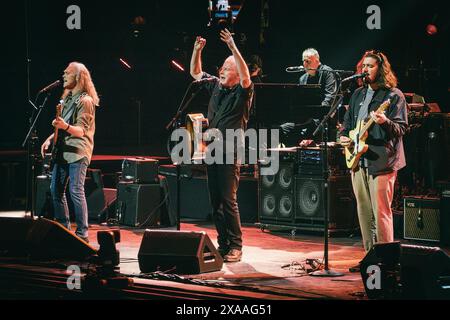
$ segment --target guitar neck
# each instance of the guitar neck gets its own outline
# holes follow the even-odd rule
[[[360,132],[360,136],[364,135],[365,133],[371,126],[374,122],[374,120],[371,116],[370,118],[364,125],[361,129]],[[377,111],[378,112],[382,112],[386,110],[390,103],[390,99],[388,99],[388,100],[382,103],[379,107]]]
[[[53,143],[56,144],[58,137],[58,128],[55,128],[54,130]]]
[[[373,118],[370,118],[364,125],[360,131],[360,136],[363,136],[365,133],[371,126],[374,122]]]
[[[61,117],[62,107],[62,102],[60,102],[56,107],[56,114],[55,119],[58,119],[56,118]],[[58,139],[58,128],[55,127],[54,130],[54,134],[53,141],[54,145],[55,145]]]

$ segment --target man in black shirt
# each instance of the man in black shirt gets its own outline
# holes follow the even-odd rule
[[[204,84],[211,96],[208,109],[209,128],[217,128],[225,139],[227,130],[246,130],[253,93],[253,86],[248,68],[237,47],[230,32],[226,28],[220,32],[221,40],[226,43],[232,54],[225,61],[219,72],[219,78],[211,76],[203,72],[201,56],[206,40],[200,37],[196,37],[190,67],[190,74],[195,79],[212,78]],[[235,155],[235,149],[231,150],[226,151],[234,153],[233,162],[222,164],[216,163],[207,166],[208,186],[213,213],[213,217],[218,235],[219,251],[224,258],[224,262],[237,262],[241,260],[242,254],[242,236],[240,218],[237,202],[237,191],[239,183],[240,167]]]

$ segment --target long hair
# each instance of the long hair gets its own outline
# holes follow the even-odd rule
[[[99,106],[99,98],[95,86],[93,82],[89,71],[84,64],[77,62],[71,62],[68,67],[73,66],[77,72],[77,84],[81,89],[82,92],[86,92],[93,100],[94,106]],[[63,94],[63,98],[67,96],[70,90],[66,89]]]
[[[397,87],[398,81],[396,76],[392,69],[388,59],[386,55],[376,50],[371,50],[365,52],[361,59],[358,63],[356,67],[356,73],[362,73],[362,68],[363,62],[365,58],[370,57],[376,60],[378,65],[378,73],[375,80],[375,84],[379,87],[391,89]],[[361,87],[363,84],[362,79],[358,79],[358,83]]]

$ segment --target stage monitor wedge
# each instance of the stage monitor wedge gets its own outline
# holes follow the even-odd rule
[[[378,243],[368,252],[361,262],[360,270],[364,286],[369,299],[450,299],[450,258],[443,250],[438,247],[431,247],[412,245],[400,244],[400,242],[393,242],[391,243]]]
[[[139,265],[141,272],[146,273],[158,271],[169,273],[184,274],[196,274],[216,271],[220,271],[223,265],[223,259],[215,247],[206,233],[202,232],[176,231],[170,230],[166,231],[158,230],[146,230],[142,240],[138,255]]]
[[[0,220],[0,251],[4,254],[9,256],[20,257],[24,256],[39,260],[52,260],[59,259],[79,261],[83,261],[96,254],[96,249],[89,245],[69,231],[60,224],[54,221],[43,218],[34,219],[28,218],[10,218],[2,217]]]

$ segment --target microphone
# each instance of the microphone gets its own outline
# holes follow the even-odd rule
[[[360,74],[355,74],[346,78],[341,81],[342,82],[350,81],[355,79],[364,78],[369,75],[367,74],[369,73],[365,72]]]
[[[61,83],[61,81],[59,80],[56,81],[50,84],[44,88],[39,91],[39,93],[47,92],[47,91],[51,90],[56,87],[60,85]]]
[[[286,68],[286,72],[295,72],[304,71],[306,70],[304,66],[291,66]]]
[[[218,78],[212,77],[208,77],[206,78],[201,78],[203,79],[193,81],[192,84],[197,85],[201,85],[206,83],[215,81]]]

